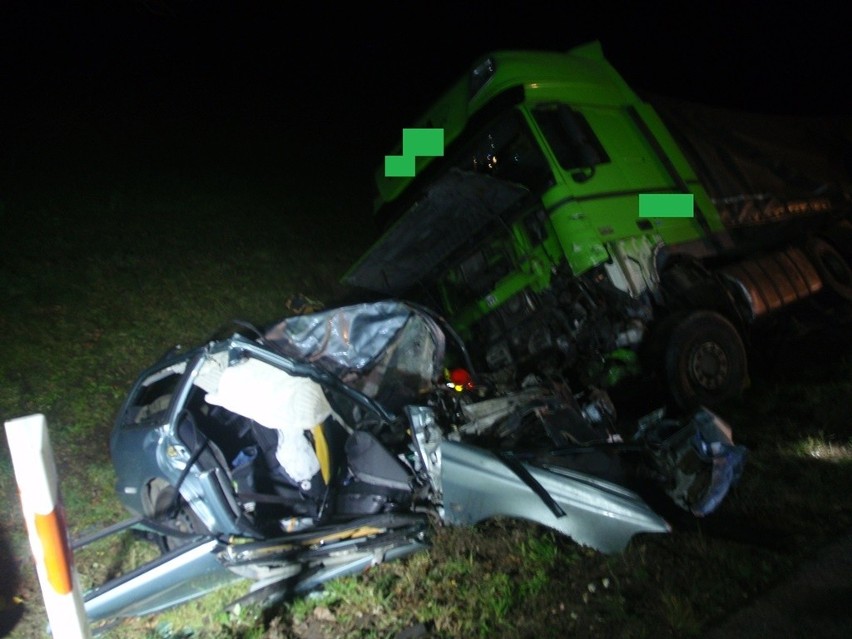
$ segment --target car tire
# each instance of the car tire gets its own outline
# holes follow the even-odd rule
[[[167,516],[167,511],[171,508],[175,494],[174,488],[169,486],[159,491],[155,499],[153,518],[159,523],[170,528],[174,528],[182,533],[200,535],[205,533],[206,528],[201,520],[192,510],[182,497],[178,498],[177,512]],[[159,535],[157,542],[163,552],[171,551],[189,542],[191,538],[177,535]]]
[[[669,393],[676,404],[687,411],[702,406],[713,409],[738,396],[747,385],[747,355],[741,336],[733,324],[717,312],[701,310],[688,313],[671,331],[665,348],[664,365]]]

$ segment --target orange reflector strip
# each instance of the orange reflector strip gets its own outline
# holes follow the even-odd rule
[[[72,592],[72,585],[70,553],[60,512],[56,507],[50,514],[46,515],[35,514],[35,528],[42,545],[47,576],[49,582],[56,592],[62,596]]]

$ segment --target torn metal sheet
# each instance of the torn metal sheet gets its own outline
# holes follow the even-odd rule
[[[615,431],[615,416],[603,391],[575,395],[564,385],[534,379],[521,388],[499,385],[445,366],[446,335],[430,312],[404,302],[388,301],[338,308],[282,320],[253,338],[238,333],[168,357],[142,372],[121,409],[110,441],[119,497],[136,518],[130,521],[167,550],[162,558],[88,593],[86,601],[91,619],[139,615],[177,605],[239,578],[253,581],[252,599],[305,593],[331,579],[429,547],[428,521],[463,526],[498,517],[537,522],[605,554],[622,551],[636,534],[671,532],[668,523],[634,490],[621,462],[621,454],[667,480],[656,488],[700,516],[716,508],[737,476],[724,474],[720,459],[730,460],[733,443],[727,425],[707,410],[684,422],[656,415],[639,424],[639,437],[627,446]],[[700,501],[684,501],[695,496],[678,461],[698,444],[700,454],[713,456],[705,467],[715,473]],[[270,430],[287,436],[268,439]]]

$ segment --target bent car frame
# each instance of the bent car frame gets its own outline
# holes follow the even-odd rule
[[[622,551],[636,534],[670,533],[672,527],[643,497],[653,492],[699,517],[714,510],[740,475],[746,450],[733,444],[729,427],[703,407],[679,420],[652,413],[623,437],[606,395],[575,395],[560,380],[529,378],[519,388],[502,388],[471,370],[464,346],[438,316],[412,303],[389,299],[289,317],[262,330],[243,324],[190,350],[175,349],[140,374],[118,413],[110,443],[119,498],[135,517],[77,545],[128,527],[142,531],[162,547],[161,557],[84,594],[86,612],[92,622],[158,612],[240,579],[251,580],[250,601],[303,594],[332,579],[428,548],[433,525],[470,525],[496,516],[536,522],[606,554]]]

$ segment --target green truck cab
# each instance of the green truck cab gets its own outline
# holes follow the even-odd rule
[[[375,215],[382,235],[344,276],[343,283],[383,295],[416,299],[440,311],[467,342],[479,369],[499,378],[518,381],[528,374],[562,376],[575,388],[608,389],[631,375],[657,379],[680,407],[715,406],[737,395],[747,382],[747,338],[768,316],[819,294],[852,303],[852,191],[848,161],[851,136],[848,120],[817,121],[736,114],[660,97],[640,97],[605,59],[596,41],[565,52],[503,51],[485,55],[412,126],[444,129],[445,155],[417,158],[414,177],[387,177],[382,166],[376,173]],[[688,218],[640,213],[640,194],[691,194],[693,207]]]

